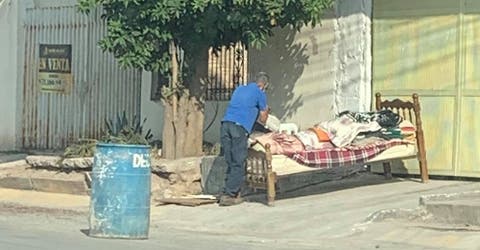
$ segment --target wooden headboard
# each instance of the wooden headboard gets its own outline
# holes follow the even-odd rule
[[[399,115],[404,119],[409,121],[416,126],[416,141],[417,145],[419,166],[421,175],[422,182],[428,182],[428,172],[426,154],[425,143],[425,139],[422,125],[421,110],[418,94],[414,93],[412,96],[412,101],[404,101],[399,99],[389,100],[382,100],[382,96],[381,93],[376,93],[375,98],[376,110],[378,111],[383,109],[387,109],[391,110]]]

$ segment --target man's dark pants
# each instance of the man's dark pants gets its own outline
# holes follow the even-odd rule
[[[228,195],[234,197],[240,192],[240,189],[245,179],[245,162],[248,152],[248,132],[241,126],[232,122],[222,122],[221,129],[221,140],[222,148],[227,165],[225,184],[224,192]]]

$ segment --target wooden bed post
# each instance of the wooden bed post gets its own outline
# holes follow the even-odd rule
[[[380,93],[376,93],[375,98],[375,107],[377,111],[380,111],[382,107],[381,106],[381,95]]]
[[[392,179],[391,165],[390,162],[383,162],[384,175],[385,179],[389,180]],[[382,105],[381,95],[380,93],[376,93],[375,98],[375,107],[377,111],[380,111],[382,109]]]
[[[421,108],[420,107],[419,98],[418,94],[415,93],[412,95],[415,108],[414,110],[415,114],[416,122],[416,128],[417,128],[416,132],[418,152],[418,158],[421,176],[422,182],[426,184],[429,180],[426,155],[425,143],[424,134],[422,126],[422,122],[420,112]]]
[[[383,162],[384,175],[385,179],[390,180],[392,179],[391,165],[390,162],[386,161],[388,162]]]
[[[268,206],[273,206],[274,204],[276,193],[275,187],[276,181],[276,174],[272,169],[272,156],[270,143],[265,145],[266,163],[266,168],[267,172],[266,174],[267,198],[267,202]]]

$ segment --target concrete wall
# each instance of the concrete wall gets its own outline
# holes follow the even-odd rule
[[[204,134],[204,140],[213,143],[220,141],[220,122],[227,108],[228,102],[224,101],[217,102],[207,102],[205,106],[205,111]]]
[[[372,0],[337,0],[334,9],[326,13],[320,26],[313,28],[303,28],[300,33],[295,33],[289,30],[277,30],[274,37],[270,39],[267,47],[251,53],[249,72],[253,74],[260,70],[268,72],[271,76],[273,87],[268,94],[270,104],[274,113],[285,122],[296,122],[303,130],[318,122],[332,118],[336,114],[344,110],[361,111],[371,110],[371,16]]]
[[[314,28],[303,28],[299,34],[289,30],[277,30],[266,48],[251,53],[249,72],[253,74],[258,71],[266,71],[271,75],[273,87],[268,94],[270,104],[274,113],[285,122],[296,122],[303,130],[318,122],[332,118],[335,114],[344,110],[361,111],[366,111],[370,109],[371,91],[371,0],[338,0],[334,9],[326,13],[321,25]]]
[[[259,71],[266,71],[271,76],[271,83],[267,92],[269,106],[271,106],[272,113],[285,122],[293,122],[298,124],[301,129],[305,129],[320,121],[332,118],[334,114],[333,103],[335,90],[334,86],[335,76],[334,65],[335,61],[334,46],[334,14],[332,10],[326,16],[320,25],[314,28],[308,27],[303,28],[300,33],[288,29],[276,30],[274,36],[269,39],[267,46],[259,51],[250,51],[249,72],[253,75]]]
[[[164,108],[160,101],[151,101],[150,96],[151,91],[152,73],[143,71],[142,75],[142,79],[141,102],[141,115],[142,119],[147,118],[146,124],[144,126],[145,130],[151,129],[155,140],[159,140],[162,138],[163,124],[163,112]]]
[[[0,94],[0,104],[2,112],[2,119],[0,119],[0,151],[11,150],[15,149],[16,119],[16,113],[17,81],[19,76],[18,55],[17,57],[18,45],[17,41],[18,37],[18,2],[15,0],[5,0],[0,2],[0,77],[1,75],[0,85],[1,89]]]

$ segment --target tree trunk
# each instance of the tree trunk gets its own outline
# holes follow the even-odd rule
[[[162,147],[162,154],[164,158],[171,159],[176,159],[186,157],[199,156],[203,154],[203,138],[204,116],[204,105],[203,98],[204,94],[203,81],[207,76],[208,62],[208,50],[206,49],[204,54],[198,58],[193,76],[191,81],[188,85],[188,91],[173,95],[165,99],[164,104],[164,121]],[[176,74],[178,68],[178,64],[172,66],[172,74]],[[178,82],[175,76],[172,79],[172,84],[174,88]],[[172,60],[175,64],[176,60],[175,55]]]
[[[203,131],[204,115],[203,108],[195,97],[190,96],[186,93],[178,97],[178,99],[175,118],[174,113],[173,101],[165,102],[164,117],[163,140],[163,144],[162,153],[165,159],[176,159],[185,157],[198,156],[202,155],[203,151]]]

